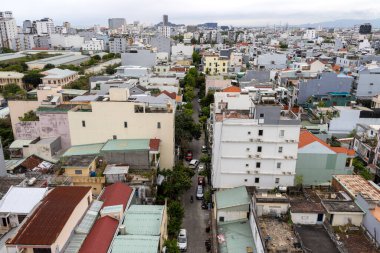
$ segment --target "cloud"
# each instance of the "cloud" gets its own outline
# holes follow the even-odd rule
[[[340,19],[368,19],[380,17],[380,1],[370,0],[339,0],[332,1],[328,0],[311,1],[299,0],[241,0],[237,1],[217,0],[194,0],[190,1],[178,0],[106,0],[21,0],[7,1],[3,0],[1,7],[2,11],[11,10],[20,25],[24,19],[34,20],[48,17],[52,18],[57,25],[65,21],[71,22],[74,26],[81,27],[91,26],[95,24],[107,25],[108,17],[125,17],[129,24],[136,20],[146,24],[154,24],[160,22],[163,14],[168,14],[170,21],[175,23],[196,24],[211,21],[215,21],[227,25],[267,25],[283,23],[295,24],[308,23]]]

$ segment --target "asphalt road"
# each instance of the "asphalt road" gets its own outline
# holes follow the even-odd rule
[[[196,196],[197,178],[198,173],[196,173],[192,179],[193,183],[191,189],[187,191],[184,195],[182,200],[185,210],[185,216],[183,222],[183,227],[187,230],[188,236],[188,246],[187,253],[206,253],[205,242],[209,234],[205,230],[209,221],[209,211],[201,209],[201,200],[198,200],[194,197]],[[189,145],[193,153],[194,159],[199,159],[201,156],[201,146],[204,145],[204,134],[199,140],[195,140]],[[194,109],[193,118],[197,123],[198,119],[198,114],[199,104],[197,101],[198,97],[193,100],[193,107]],[[190,204],[190,197],[192,194],[194,198],[194,202]]]

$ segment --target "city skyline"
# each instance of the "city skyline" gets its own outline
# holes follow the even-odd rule
[[[136,20],[144,24],[156,24],[162,21],[162,14],[169,14],[169,22],[188,25],[209,22],[217,22],[221,25],[248,26],[260,26],[282,24],[296,25],[343,19],[374,19],[380,17],[380,3],[369,0],[358,1],[354,0],[345,1],[341,0],[330,2],[326,0],[306,4],[299,0],[292,0],[282,3],[275,0],[270,0],[265,2],[244,0],[240,1],[238,5],[232,6],[226,2],[213,0],[205,2],[198,0],[183,3],[179,10],[174,0],[166,0],[158,2],[147,0],[138,1],[140,2],[112,0],[106,2],[97,0],[93,1],[85,0],[80,1],[69,0],[59,3],[59,9],[56,1],[17,0],[17,4],[10,2],[2,3],[2,9],[12,11],[19,25],[26,19],[35,20],[47,17],[52,18],[56,24],[68,21],[77,27],[84,28],[98,24],[106,27],[108,18],[118,17],[126,19],[128,24]],[[44,6],[44,8],[34,8],[37,5]],[[71,11],[75,6],[76,12]],[[32,13],[28,10],[35,9]]]

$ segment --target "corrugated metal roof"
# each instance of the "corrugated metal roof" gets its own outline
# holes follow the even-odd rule
[[[246,189],[245,186],[240,186],[242,187],[238,187],[224,190],[216,192],[216,201],[217,209],[227,208],[230,207],[243,205],[248,204],[251,202]]]
[[[67,156],[86,155],[99,154],[101,149],[104,145],[104,143],[99,143],[95,144],[79,145],[78,145],[70,147],[62,156]]]
[[[257,250],[255,246],[251,229],[248,220],[236,220],[238,221],[231,222],[219,223],[218,228],[218,236],[223,237],[225,241],[219,244],[219,249],[221,253],[244,253],[248,252],[248,248],[252,249],[253,253],[257,253]]]
[[[92,227],[95,222],[99,212],[103,204],[103,202],[102,201],[94,200],[89,209],[75,230],[76,233],[83,234],[88,234]]]
[[[148,150],[150,149],[149,145],[150,141],[149,139],[116,139],[114,140],[110,140],[103,146],[102,151],[118,151],[137,150]]]
[[[70,242],[64,252],[67,253],[78,253],[80,248],[83,243],[84,239],[85,241],[86,235],[84,234],[74,234],[70,241]]]
[[[127,234],[134,235],[153,235],[157,236],[160,235],[160,230],[162,219],[163,214],[164,206],[156,205],[132,205],[128,210],[125,219],[123,223],[127,229]]]
[[[114,240],[112,247],[112,253],[157,253],[157,252],[159,245],[159,236],[154,236],[132,235],[118,235]]]

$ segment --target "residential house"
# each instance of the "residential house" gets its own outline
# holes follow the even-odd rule
[[[260,192],[256,192],[253,197],[253,207],[255,208],[255,212],[258,217],[265,216],[275,216],[277,217],[286,214],[288,211],[290,206],[288,196],[287,198],[286,194],[276,193]]]
[[[349,76],[346,76],[342,74],[338,75],[334,73],[329,73],[327,72],[325,73],[318,74],[317,78],[315,79],[300,80],[298,87],[298,96],[297,100],[298,104],[305,104],[312,95],[326,95],[330,92],[343,92],[350,93],[352,88],[353,78]]]
[[[339,174],[352,174],[353,171],[352,162],[355,155],[355,151],[344,147],[334,147],[319,138],[313,134],[306,130],[301,130],[299,139],[296,169],[296,175],[302,178],[302,184],[307,185],[311,185],[330,184],[332,175]],[[313,164],[309,162],[313,160]]]
[[[229,61],[229,59],[224,57],[219,56],[219,54],[207,54],[203,55],[203,72],[207,73],[209,75],[224,75],[228,73]]]
[[[205,93],[206,94],[211,91],[219,91],[224,89],[232,85],[231,80],[229,79],[224,80],[223,76],[206,76],[206,80]]]
[[[347,193],[352,199],[356,200],[356,199],[360,193],[364,198],[375,200],[380,200],[380,190],[374,182],[365,180],[362,176],[358,175],[334,175],[332,179],[332,187],[337,191],[343,191]]]
[[[23,83],[22,79],[24,76],[24,74],[18,72],[4,71],[0,71],[0,90],[2,90],[5,85],[10,84],[16,84],[21,87],[23,87]]]
[[[326,220],[330,225],[335,226],[342,226],[349,225],[360,226],[364,217],[364,213],[362,209],[353,201],[344,201],[326,200],[322,200],[322,204],[326,211]]]
[[[262,54],[258,55],[254,62],[258,69],[283,69],[287,67],[287,58],[286,54],[270,53],[264,53],[266,54]]]
[[[23,221],[33,210],[44,197],[47,193],[48,189],[46,188],[29,187],[25,187],[11,186],[8,191],[1,200],[0,205],[0,217],[2,221],[0,225],[0,233],[4,234],[11,229],[16,227],[20,225]]]
[[[54,69],[47,70],[40,73],[44,75],[46,75],[40,79],[42,79],[42,83],[44,86],[55,87],[61,86],[61,87],[79,78],[78,73],[78,72],[66,69],[52,68]]]
[[[356,96],[361,99],[370,99],[374,96],[376,96],[380,94],[380,66],[375,65],[377,66],[370,66],[362,68],[358,71],[358,77],[356,81]]]
[[[121,54],[122,64],[124,66],[130,65],[150,68],[156,65],[156,53],[146,49],[136,49],[138,50],[133,49]]]
[[[301,200],[291,200],[290,205],[290,212],[291,218],[293,223],[297,224],[308,225],[322,224],[325,218],[325,211],[321,203],[317,202],[312,202],[314,201],[303,199],[299,199]]]
[[[109,101],[92,101],[88,106],[77,106],[68,112],[70,133],[72,145],[79,145],[101,143],[107,142],[110,139],[160,139],[160,157],[159,164],[161,168],[172,168],[174,164],[174,120],[175,110],[174,103],[169,99],[158,99],[154,97],[147,96],[143,98],[138,96],[131,98],[127,89],[123,89],[111,88]],[[146,145],[147,150],[150,145]]]
[[[378,134],[380,129],[380,125],[369,125],[358,123],[354,131],[355,135],[353,141],[353,148],[358,156],[364,161],[368,164],[373,164],[377,152],[378,138]],[[377,171],[371,171],[375,174]]]
[[[58,253],[62,251],[67,243],[72,232],[90,205],[92,200],[91,187],[60,186],[51,190],[18,231],[11,239],[6,242],[6,247],[10,250],[14,250],[18,253],[25,252],[25,253],[44,252]]]

